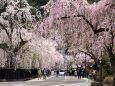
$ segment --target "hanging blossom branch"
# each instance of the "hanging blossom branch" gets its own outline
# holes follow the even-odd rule
[[[3,30],[5,30],[6,33],[8,37],[10,36],[9,32],[7,30],[4,25],[0,22],[0,26],[1,26]]]
[[[13,28],[14,30],[13,24],[14,20],[10,17],[9,18],[9,25],[11,29],[11,33],[9,32],[8,31],[6,27],[4,26],[6,25],[1,22],[0,21],[0,26],[1,26],[3,30],[5,30],[6,33],[10,41],[11,42],[12,42],[12,38]],[[3,21],[4,21],[4,20],[3,19]]]
[[[21,32],[19,32],[20,34],[20,38],[21,40],[19,44],[14,50],[13,52],[17,53],[28,41],[25,41],[22,39]]]
[[[110,30],[108,28],[104,28],[100,27],[102,28],[97,28],[97,25],[95,28],[94,26],[87,18],[84,14],[80,14],[77,10],[76,13],[77,11],[77,15],[69,16],[65,16],[61,17],[61,19],[65,19],[75,17],[81,17],[91,28],[95,35],[96,34],[97,34],[101,32],[106,31],[108,32]],[[74,3],[70,3],[75,7],[76,8],[75,4]]]
[[[6,51],[9,47],[7,43],[1,43],[0,46],[0,48]],[[10,35],[8,31],[2,23],[0,23],[1,28],[4,30],[5,30],[6,33],[9,39],[10,39]]]
[[[75,17],[82,17],[85,22],[90,26],[94,33],[95,34],[105,31],[109,31],[109,29],[107,28],[101,28],[97,29],[97,27],[94,27],[92,23],[83,15],[77,14],[79,15],[70,16],[66,17],[68,16],[61,17],[61,19],[65,19]]]
[[[91,59],[92,59],[97,63],[98,60],[95,56],[92,51],[89,51],[87,52],[79,49],[77,50],[91,57]]]
[[[19,27],[21,28],[15,20],[11,19],[10,20],[9,24],[10,22],[11,31],[11,35],[2,23],[0,23],[0,27],[1,26],[3,30],[5,30],[6,33],[10,41],[12,41],[12,38],[13,28],[14,30],[13,26],[13,22]],[[13,52],[17,53],[21,48],[21,47],[27,43],[27,41],[24,41],[21,36],[21,31],[20,33],[20,38],[21,40],[19,44],[13,51]],[[1,47],[4,51],[5,50],[9,48],[8,44],[4,43],[2,43],[1,45],[0,43],[0,49]]]
[[[20,41],[18,46],[14,48],[16,49],[13,50],[14,53],[16,53],[29,41],[24,41],[22,37],[21,32],[19,32],[19,36],[21,37],[19,37],[21,41]],[[23,28],[14,20],[13,22],[20,28]]]

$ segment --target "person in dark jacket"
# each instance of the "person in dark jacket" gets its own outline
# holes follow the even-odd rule
[[[82,69],[80,68],[79,67],[77,73],[78,79],[81,79],[82,74],[80,73],[82,73]]]
[[[47,69],[45,67],[42,72],[43,76],[43,79],[46,79],[47,73]]]

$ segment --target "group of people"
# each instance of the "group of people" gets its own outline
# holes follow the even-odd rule
[[[77,79],[81,79],[82,77],[86,77],[86,78],[90,77],[94,79],[95,81],[96,79],[96,70],[90,70],[90,71],[86,69],[82,68],[77,68],[74,73],[76,74],[73,74],[79,78]]]
[[[81,79],[83,77],[87,77],[85,78],[92,77],[95,81],[96,77],[96,71],[94,70],[90,71],[81,67],[79,67],[74,71],[74,75],[78,77],[78,79]],[[42,79],[43,76],[43,79],[46,79],[46,77],[51,75],[52,73],[52,70],[46,69],[48,68],[40,69],[42,68],[38,68],[38,79]],[[55,69],[57,70],[53,70],[54,71],[54,75],[55,73],[57,77],[59,74],[59,69]],[[67,75],[67,72],[64,73]]]
[[[38,79],[42,79],[43,76],[43,79],[46,79],[47,76],[51,75],[51,71],[49,69],[43,68],[45,69],[38,68]]]
[[[74,75],[78,77],[78,79],[81,79],[83,77],[88,77],[89,75],[89,71],[85,69],[81,68],[77,68],[74,73],[76,74]]]

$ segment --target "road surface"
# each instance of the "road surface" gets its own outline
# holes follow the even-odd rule
[[[71,76],[63,77],[65,76],[61,76],[57,77],[54,76],[50,77],[45,80],[41,80],[35,79],[27,81],[22,81],[8,82],[0,82],[0,86],[90,86],[90,81],[87,79],[81,78],[83,79],[77,79],[77,77]]]

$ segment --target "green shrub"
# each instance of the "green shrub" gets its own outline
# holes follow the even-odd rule
[[[33,8],[30,8],[31,12],[32,15],[36,15],[37,9],[35,7],[31,7]]]
[[[103,82],[106,84],[112,84],[113,80],[113,77],[112,76],[109,76],[105,77],[105,78]]]
[[[24,1],[22,0],[20,0],[19,5],[20,3],[20,8],[23,8],[24,6]]]

